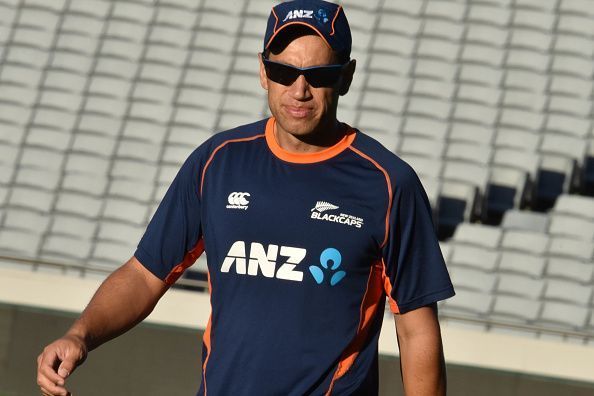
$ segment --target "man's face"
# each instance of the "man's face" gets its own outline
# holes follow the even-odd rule
[[[280,127],[295,136],[304,136],[316,131],[320,128],[331,126],[335,122],[339,93],[344,92],[345,77],[333,87],[325,87],[313,88],[301,74],[291,85],[287,86],[275,82],[267,78],[264,66],[260,59],[260,78],[262,87],[268,91],[268,100],[270,109]],[[317,34],[300,35],[294,39],[280,52],[276,54],[270,53],[269,58],[270,60],[302,68],[306,67],[333,64],[337,63],[334,53]]]

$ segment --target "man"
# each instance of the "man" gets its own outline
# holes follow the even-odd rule
[[[46,347],[38,359],[38,383],[45,394],[66,395],[65,380],[93,348],[131,328],[149,314],[165,291],[206,249],[212,313],[203,337],[202,380],[198,395],[370,395],[378,393],[377,344],[387,295],[396,322],[405,392],[411,395],[445,395],[446,381],[436,302],[454,294],[433,228],[428,200],[417,176],[409,166],[370,137],[336,120],[338,97],[347,93],[355,70],[355,60],[350,60],[351,34],[343,8],[320,0],[301,0],[279,4],[271,11],[260,61],[260,85],[267,90],[271,118],[214,135],[194,151],[181,168],[150,223],[133,258],[115,272],[101,286],[86,309],[65,336]]]

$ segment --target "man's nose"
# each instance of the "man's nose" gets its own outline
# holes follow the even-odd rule
[[[310,98],[311,94],[310,90],[310,86],[306,79],[305,79],[304,75],[300,75],[290,87],[290,91],[293,98],[297,100],[306,100]]]

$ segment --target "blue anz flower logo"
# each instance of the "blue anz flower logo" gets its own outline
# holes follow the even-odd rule
[[[314,15],[315,17],[320,23],[325,24],[328,22],[329,22],[328,14],[326,10],[322,8],[320,8]]]
[[[340,252],[334,248],[327,248],[320,254],[320,263],[323,268],[333,273],[330,279],[330,285],[333,286],[337,284],[346,276],[346,272],[342,270],[336,271],[340,266],[342,258]],[[316,282],[321,285],[324,281],[324,270],[316,265],[311,265],[309,269]]]

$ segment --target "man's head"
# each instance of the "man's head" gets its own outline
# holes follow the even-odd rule
[[[267,90],[270,109],[280,127],[295,136],[303,137],[334,126],[336,122],[336,112],[339,96],[347,93],[355,70],[355,61],[350,59],[351,39],[350,30],[342,8],[334,4],[318,0],[298,0],[279,4],[272,9],[264,42],[264,51],[261,56],[260,69],[261,86]],[[319,70],[315,67],[333,65]],[[307,70],[296,70],[291,68],[298,68]]]

